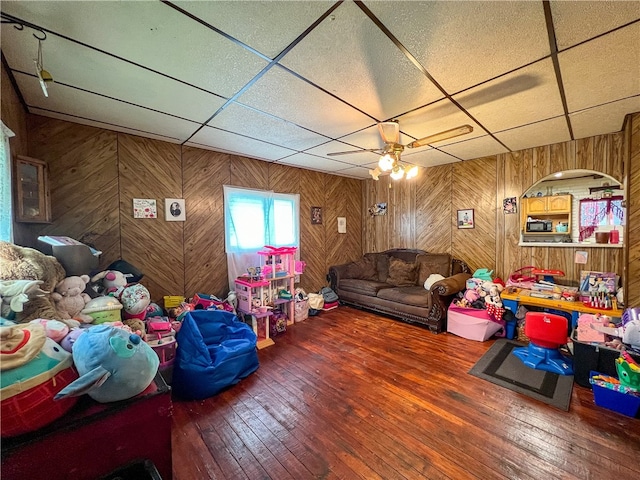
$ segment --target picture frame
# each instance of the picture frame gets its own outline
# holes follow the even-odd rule
[[[322,207],[314,206],[312,206],[311,209],[310,213],[311,217],[311,224],[314,225],[320,225],[323,223],[322,214]]]
[[[133,198],[133,218],[140,219],[152,219],[157,218],[157,207],[155,199],[149,199]]]
[[[474,209],[465,209],[461,210],[457,210],[457,225],[458,229],[472,229],[475,227],[474,216]]]
[[[169,198],[165,198],[165,221],[185,221],[186,219],[185,199]]]
[[[517,213],[517,198],[515,197],[510,197],[503,199],[503,213],[506,214],[513,214]]]

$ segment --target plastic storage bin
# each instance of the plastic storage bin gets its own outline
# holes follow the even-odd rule
[[[452,305],[448,308],[447,321],[447,332],[472,340],[484,342],[490,338],[503,327],[499,324],[490,320],[486,310],[460,307]]]
[[[574,381],[579,385],[584,387],[591,388],[590,379],[590,372],[593,371],[606,375],[617,377],[617,372],[615,364],[615,360],[620,356],[620,351],[603,345],[577,341],[577,332],[574,330],[571,337],[573,341],[573,347]],[[629,353],[636,362],[640,362],[640,355]]]
[[[592,386],[596,405],[609,409],[630,417],[637,417],[640,410],[640,397],[629,393],[624,393],[598,385],[594,383]],[[590,377],[600,375],[598,372],[590,371]]]

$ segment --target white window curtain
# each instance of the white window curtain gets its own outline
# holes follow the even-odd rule
[[[12,174],[9,137],[10,138],[16,135],[1,122],[0,143],[0,240],[9,242],[13,242],[12,194],[11,192]]]
[[[224,185],[225,226],[225,250],[227,254],[228,278],[230,291],[235,288],[234,280],[241,274],[246,273],[246,268],[260,265],[260,257],[256,253],[266,245],[277,247],[288,246],[299,246],[299,194],[282,194],[271,191],[257,190],[234,187]]]

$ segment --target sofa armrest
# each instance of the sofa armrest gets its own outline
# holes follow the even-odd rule
[[[472,277],[470,273],[459,273],[438,281],[431,286],[431,292],[436,295],[443,296],[447,296],[454,295],[466,288],[466,280]]]
[[[347,269],[353,262],[340,265],[332,266],[329,269],[328,279],[329,279],[330,286],[335,292],[339,286],[340,279],[345,278],[350,278],[347,275]]]

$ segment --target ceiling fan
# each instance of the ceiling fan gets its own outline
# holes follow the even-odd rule
[[[400,162],[400,155],[405,148],[416,148],[473,132],[473,127],[469,125],[464,125],[415,140],[405,145],[399,144],[399,135],[400,133],[399,124],[396,120],[378,123],[378,129],[385,146],[381,148],[373,149],[364,149],[330,153],[326,154],[329,156],[334,156],[366,152],[375,152],[381,155],[378,166],[373,170],[368,171],[374,180],[378,180],[380,175],[384,172],[389,171],[391,177],[395,180],[401,179],[404,175],[408,179],[415,177],[418,173],[418,167],[414,165],[408,168]]]

